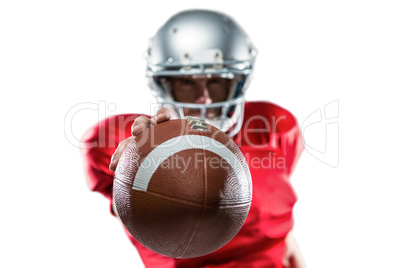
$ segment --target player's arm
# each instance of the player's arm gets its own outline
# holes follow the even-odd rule
[[[303,258],[301,253],[294,236],[293,235],[290,231],[286,238],[285,242],[286,244],[286,248],[284,260],[284,268],[306,268],[306,266]]]

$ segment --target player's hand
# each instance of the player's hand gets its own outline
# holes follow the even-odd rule
[[[157,111],[155,116],[153,118],[149,118],[145,116],[140,116],[136,118],[131,128],[132,136],[120,142],[117,148],[112,156],[111,161],[109,166],[109,170],[114,172],[116,169],[119,160],[121,156],[125,149],[132,140],[138,135],[151,125],[153,125],[167,121],[173,119],[178,119],[179,115],[173,110],[168,108],[162,108]]]

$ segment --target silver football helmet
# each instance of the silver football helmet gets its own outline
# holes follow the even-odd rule
[[[257,52],[246,33],[233,19],[224,14],[212,11],[202,10],[187,10],[179,13],[170,18],[149,41],[149,46],[146,54],[147,64],[146,76],[150,87],[161,106],[169,106],[174,107],[183,119],[187,110],[199,110],[197,115],[202,117],[209,123],[219,128],[230,136],[234,136],[240,129],[243,121],[244,107],[244,95],[250,81]],[[216,78],[227,80],[228,88],[223,101],[215,102],[207,104],[180,102],[176,99],[171,79],[185,77],[192,79],[202,78],[212,79]],[[219,111],[212,116],[208,116],[210,110]]]

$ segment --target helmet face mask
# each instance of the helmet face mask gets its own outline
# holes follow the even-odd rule
[[[210,124],[224,132],[231,137],[238,133],[240,129],[243,122],[244,106],[244,97],[239,97],[228,101],[220,102],[208,104],[186,103],[174,101],[169,101],[165,100],[160,103],[162,107],[168,107],[174,109],[179,114],[181,118],[185,118],[185,116],[194,116],[203,118],[206,122]]]
[[[164,24],[150,41],[147,56],[147,69],[146,74],[150,87],[158,101],[163,106],[174,107],[181,117],[188,116],[196,116],[203,117],[206,121],[225,132],[230,136],[236,135],[242,124],[244,109],[244,95],[250,80],[256,54],[256,50],[245,33],[235,21],[223,14],[215,12],[202,10],[191,10],[182,12],[174,16]]]

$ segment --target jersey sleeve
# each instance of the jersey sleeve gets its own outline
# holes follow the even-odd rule
[[[252,208],[250,211],[249,218],[259,222],[259,225],[267,236],[273,238],[286,236],[293,226],[293,208],[297,200],[297,196],[290,182],[290,176],[294,170],[303,148],[301,137],[301,132],[296,119],[289,111],[277,105],[267,102],[248,102],[245,107],[245,116],[242,128],[236,140],[245,157],[248,162],[253,181],[253,199]]]
[[[131,136],[131,126],[133,122],[139,115],[133,114],[127,114],[110,117],[105,119],[94,126],[87,130],[82,139],[85,145],[81,149],[84,165],[84,171],[88,187],[92,191],[100,193],[110,201],[110,210],[112,214],[114,214],[112,209],[113,195],[113,186],[114,172],[110,171],[109,168],[110,160],[119,143],[123,140]]]

